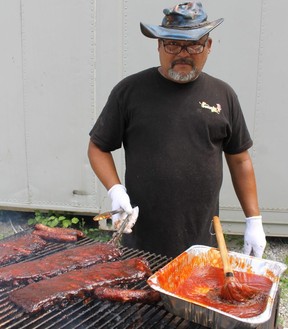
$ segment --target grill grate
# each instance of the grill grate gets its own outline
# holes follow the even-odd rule
[[[88,298],[66,306],[60,309],[51,309],[34,314],[26,314],[9,301],[8,294],[12,289],[8,287],[0,288],[0,328],[27,329],[82,329],[96,328],[101,329],[113,328],[118,329],[147,329],[151,328],[168,329],[204,329],[205,327],[190,322],[182,319],[166,311],[161,302],[154,305],[150,305],[138,303],[124,303],[104,301]],[[123,254],[122,259],[126,259],[136,257],[144,257],[148,260],[153,273],[170,261],[167,257],[127,248],[122,248]],[[75,244],[69,244],[49,243],[44,250],[39,251],[21,262],[37,259],[50,254],[55,253],[61,250],[74,247]],[[95,242],[87,238],[77,242],[76,245],[88,245]],[[136,288],[142,288],[146,286],[146,282],[141,282],[130,286]],[[21,232],[12,237],[22,234]]]

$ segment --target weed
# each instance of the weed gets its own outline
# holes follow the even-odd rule
[[[86,223],[85,218],[79,218],[69,214],[62,213],[60,214],[50,211],[47,213],[43,213],[39,211],[35,211],[35,217],[28,219],[28,225],[33,226],[38,223],[43,224],[50,227],[73,228],[81,230],[88,237],[94,240],[101,242],[107,242],[111,238],[111,234],[108,232],[104,232],[101,230]]]

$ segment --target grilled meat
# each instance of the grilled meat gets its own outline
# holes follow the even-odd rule
[[[22,283],[27,283],[50,277],[76,269],[85,267],[101,262],[112,260],[121,256],[121,251],[116,247],[111,244],[103,243],[94,243],[96,244],[86,245],[69,249],[53,254],[37,260],[14,264],[2,268],[0,272],[0,284],[6,283],[5,284],[11,283],[15,285]]]
[[[142,303],[151,304],[160,301],[161,297],[160,298],[160,293],[151,289],[123,289],[116,287],[108,287],[103,286],[99,287],[96,287],[93,292],[96,298],[103,299],[113,301],[124,302],[138,302]]]
[[[49,227],[43,224],[37,223],[39,224],[35,224],[35,226],[34,226],[36,230],[40,230],[50,232],[63,234],[67,234],[76,235],[76,236],[84,238],[85,236],[85,235],[81,230],[70,228],[69,228]]]
[[[85,234],[81,231],[76,229],[69,228],[49,227],[45,225],[41,224],[37,223],[34,228],[33,234],[37,235],[46,240],[50,241],[50,240],[54,241],[63,242],[70,242],[77,241],[79,237],[80,238],[84,238]]]
[[[44,240],[58,242],[75,242],[78,240],[77,235],[60,233],[60,232],[58,233],[46,231],[38,230],[34,230],[32,233],[44,239]]]
[[[0,265],[2,265],[12,261],[18,261],[23,258],[28,256],[33,253],[44,249],[47,244],[47,242],[38,236],[34,235],[30,233],[27,233],[15,238],[10,238],[12,239],[0,243]]]
[[[105,285],[117,285],[121,283],[125,283],[138,281],[152,274],[147,261],[140,258],[135,258],[126,260],[93,265],[87,268],[72,271],[50,279],[34,283],[22,288],[12,291],[9,295],[9,299],[18,306],[22,308],[26,312],[31,313],[36,312],[42,309],[46,309],[54,305],[64,304],[80,298],[82,299],[90,294],[97,287]]]

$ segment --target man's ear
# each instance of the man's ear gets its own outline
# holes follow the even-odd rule
[[[207,45],[206,46],[208,49],[209,51],[212,46],[212,42],[213,44],[212,38],[209,37],[207,41]]]

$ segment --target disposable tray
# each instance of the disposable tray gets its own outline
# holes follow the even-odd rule
[[[267,305],[264,311],[258,316],[247,318],[243,318],[237,317],[213,307],[202,305],[192,300],[187,300],[163,288],[163,278],[175,283],[175,277],[179,278],[179,285],[181,281],[181,271],[191,263],[194,257],[200,257],[203,261],[203,265],[211,265],[212,261],[214,266],[222,267],[220,253],[217,249],[205,246],[196,245],[191,247],[170,262],[151,276],[147,282],[155,290],[160,292],[164,306],[168,311],[185,319],[213,329],[254,328],[268,321],[271,317],[273,306],[279,283],[280,277],[287,267],[286,265],[279,262],[258,258],[234,252],[229,252],[229,258],[234,271],[248,272],[268,277],[273,283],[269,293]]]

